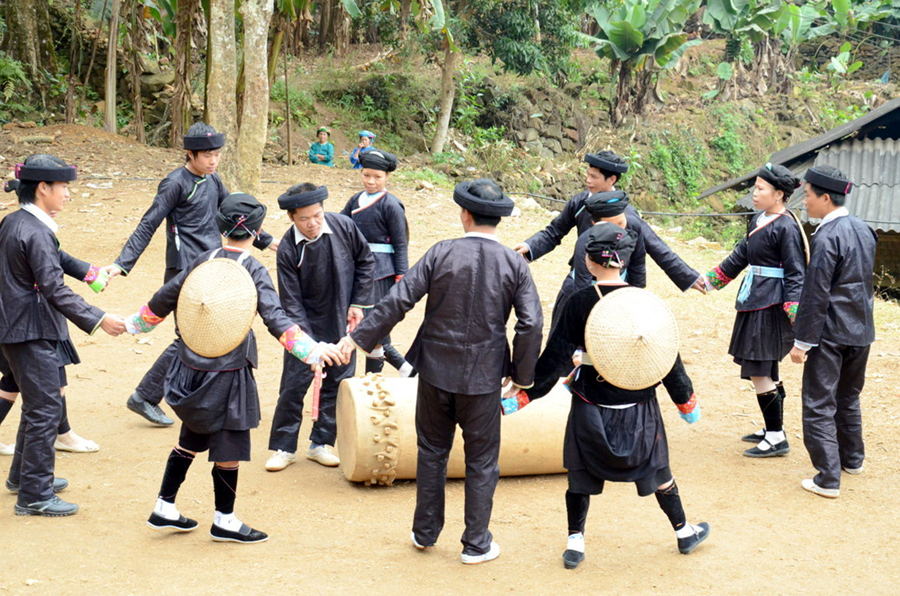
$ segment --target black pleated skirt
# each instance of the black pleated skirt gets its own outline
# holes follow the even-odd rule
[[[767,376],[779,381],[778,364],[790,351],[795,340],[790,320],[780,305],[774,305],[761,310],[737,312],[734,324],[728,352],[737,364],[741,366],[741,377],[747,379],[753,376]]]
[[[656,491],[658,487],[672,478],[669,466],[667,441],[657,399],[652,399],[624,409],[604,408],[588,402],[574,393],[566,430],[564,446],[564,465],[568,471],[569,491],[581,494],[601,494],[605,481],[635,482],[639,496],[647,496]]]
[[[212,434],[222,430],[241,431],[256,428],[260,420],[260,407],[256,383],[250,366],[228,371],[204,371],[191,368],[176,358],[166,378],[165,399],[187,428],[197,434]]]

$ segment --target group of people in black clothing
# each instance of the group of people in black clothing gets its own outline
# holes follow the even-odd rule
[[[835,168],[818,166],[805,173],[805,203],[810,218],[821,219],[809,249],[802,227],[786,203],[802,182],[783,166],[768,164],[759,170],[752,196],[758,211],[749,222],[747,234],[721,264],[702,274],[689,266],[656,235],[617,185],[629,165],[611,150],[587,155],[586,190],[572,198],[550,225],[511,250],[500,244],[495,229],[515,203],[489,178],[462,182],[453,190],[465,236],[436,243],[411,267],[408,262],[408,228],[403,204],[385,188],[398,158],[382,150],[360,154],[364,190],[352,196],[340,214],[325,211],[328,188],[310,183],[294,184],[277,199],[292,223],[279,241],[262,230],[267,209],[254,196],[228,192],[215,172],[225,137],[201,122],[185,135],[186,163],[162,181],[152,204],[112,266],[98,267],[75,259],[60,249],[54,218],[63,208],[76,169],[49,155],[34,155],[19,165],[7,191],[16,190],[21,208],[0,221],[0,330],[2,390],[22,392],[22,417],[6,488],[17,493],[16,515],[68,516],[79,509],[55,495],[69,484],[54,475],[54,449],[65,415],[65,366],[79,361],[67,331],[66,318],[88,334],[100,329],[111,335],[150,332],[174,311],[188,275],[207,260],[230,259],[247,269],[257,289],[257,313],[285,349],[280,390],[270,432],[268,470],[280,471],[296,461],[304,398],[318,368],[325,368],[319,417],[313,424],[306,458],[326,466],[337,466],[335,408],[338,384],[355,373],[355,351],[366,353],[366,372],[381,372],[385,358],[404,376],[417,376],[417,499],[410,542],[420,551],[435,547],[444,522],[446,467],[457,424],[465,442],[466,486],[462,563],[475,564],[495,559],[501,552],[489,529],[494,491],[499,478],[500,420],[549,392],[563,376],[572,395],[564,452],[568,538],[562,561],[569,569],[585,560],[585,524],[591,495],[601,494],[606,481],[635,483],[639,496],[654,495],[675,530],[678,551],[687,555],[709,536],[708,523],[688,523],[669,462],[667,440],[654,387],[636,391],[616,387],[602,378],[584,350],[587,318],[600,299],[623,287],[645,287],[647,254],[681,290],[719,291],[743,271],[729,353],[755,388],[765,427],[742,438],[755,444],[744,455],[757,458],[784,456],[790,451],[783,425],[784,390],[778,364],[787,355],[805,365],[802,390],[804,441],[818,475],[801,483],[804,489],[824,497],[838,498],[841,472],[862,473],[864,455],[859,404],[869,347],[875,336],[872,314],[875,234],[843,206],[853,185]],[[178,442],[169,453],[157,501],[146,524],[157,530],[192,531],[199,525],[175,507],[177,493],[198,452],[209,452],[216,508],[210,533],[214,540],[247,543],[265,541],[268,535],[241,522],[234,510],[240,461],[250,461],[250,430],[260,425],[260,405],[252,370],[257,366],[256,340],[251,330],[240,345],[216,359],[199,355],[178,337],[162,354],[127,401],[128,407],[157,425],[173,424],[158,405],[165,399],[182,421]],[[125,318],[90,306],[63,283],[63,274],[75,275],[99,291],[116,275],[128,276],[164,219],[167,239],[164,284],[137,313]],[[553,310],[549,338],[542,352],[543,311],[528,264],[552,251],[574,227],[579,232],[574,253]],[[685,422],[697,423],[702,409],[680,356],[662,382]],[[422,299],[425,316],[405,357],[392,346],[389,332]],[[250,249],[276,250],[278,290]],[[510,312],[517,314],[512,345],[506,339]],[[12,403],[0,392],[0,421]]]

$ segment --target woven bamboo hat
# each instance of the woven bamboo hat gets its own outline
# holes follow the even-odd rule
[[[606,381],[619,388],[630,390],[639,390],[653,386],[662,380],[672,369],[679,351],[679,335],[676,320],[664,301],[647,290],[635,288],[623,288],[604,296],[593,308],[588,318],[585,330],[586,348],[596,370]]]
[[[178,300],[176,314],[178,327],[183,340],[192,351],[203,357],[214,358],[225,355],[242,343],[251,327],[257,308],[257,289],[247,269],[236,261],[226,258],[215,258],[199,265],[189,274],[183,285]]]

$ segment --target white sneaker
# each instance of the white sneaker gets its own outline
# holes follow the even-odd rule
[[[306,454],[306,458],[327,467],[334,467],[340,465],[340,460],[333,447],[329,445],[323,445],[311,444],[311,445]]]
[[[824,488],[817,485],[813,479],[804,479],[801,483],[802,488],[817,495],[827,498],[838,498],[840,493],[839,489]]]
[[[852,475],[857,475],[861,474],[864,470],[864,468],[861,464],[860,466],[856,468],[844,467],[842,468],[844,472],[845,472]],[[2,453],[2,450],[0,450],[0,453]]]
[[[6,445],[0,442],[0,455],[14,455],[15,449],[15,444]]]
[[[424,551],[428,549],[433,548],[434,545],[423,545],[419,543],[416,539],[414,531],[411,534],[411,540],[413,545],[416,549],[420,551]]]
[[[472,565],[490,561],[499,557],[500,553],[500,547],[496,542],[492,542],[488,552],[480,555],[468,555],[464,553],[460,556],[463,564]]]
[[[270,456],[265,465],[265,469],[268,471],[281,471],[291,464],[296,463],[296,457],[295,453],[283,451],[284,450],[277,450]]]

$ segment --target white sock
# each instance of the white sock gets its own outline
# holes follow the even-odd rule
[[[785,435],[784,431],[766,431],[765,435],[765,439],[769,444],[773,446],[785,440]]]
[[[695,526],[689,523],[688,522],[685,526],[675,531],[677,538],[686,538],[700,532],[703,529],[698,526]]]
[[[153,512],[168,520],[176,520],[180,518],[180,514],[175,504],[167,502],[160,498],[158,498]]]
[[[567,546],[567,550],[575,551],[581,553],[585,553],[585,546],[584,535],[581,533],[575,533],[568,536]]]
[[[218,511],[215,511],[214,518],[214,524],[223,529],[230,531],[236,531],[240,530],[242,523],[235,515],[234,513],[224,514]]]
[[[414,369],[412,365],[408,362],[404,362],[404,364],[399,368],[399,372],[400,376],[406,378],[410,376]]]

